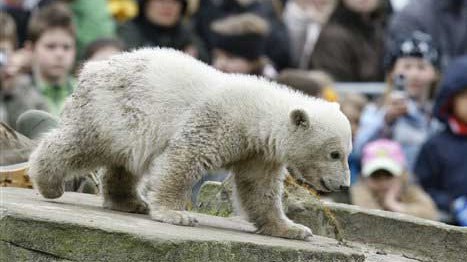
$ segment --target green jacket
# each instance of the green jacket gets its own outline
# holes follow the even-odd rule
[[[37,88],[42,95],[46,103],[48,110],[48,112],[57,117],[59,116],[63,108],[66,99],[73,91],[77,84],[75,78],[69,77],[67,81],[62,85],[52,85],[44,83],[40,84],[37,84]]]

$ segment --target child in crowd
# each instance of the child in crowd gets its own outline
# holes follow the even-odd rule
[[[467,56],[464,56],[452,62],[444,71],[444,75],[436,101],[434,111],[435,116],[446,125],[446,129],[428,139],[422,147],[415,166],[415,174],[423,188],[431,195],[440,210],[446,214],[444,219],[448,222],[452,222],[460,224],[467,225],[467,217],[461,214],[467,212],[467,206],[461,204],[467,196],[467,119]],[[456,198],[460,204],[456,205]],[[456,221],[452,221],[453,216]]]
[[[431,117],[431,103],[433,94],[439,78],[438,66],[439,62],[439,55],[437,50],[432,44],[431,36],[419,32],[415,32],[406,38],[402,39],[389,49],[386,59],[388,89],[382,100],[377,104],[371,104],[365,110],[361,118],[360,127],[354,146],[356,153],[359,154],[365,144],[379,138],[388,138],[399,142],[403,147],[409,171],[413,171],[414,162],[422,144],[433,130],[435,125]]]
[[[350,188],[352,203],[356,205],[368,208],[378,209],[413,215],[423,218],[435,220],[438,217],[435,205],[429,196],[418,186],[408,183],[408,177],[405,165],[405,159],[400,145],[396,142],[385,139],[380,139],[366,145],[363,151],[362,168],[362,179]]]
[[[75,60],[76,48],[75,44],[76,40],[75,28],[72,19],[72,14],[68,7],[64,4],[56,3],[47,6],[41,9],[31,17],[26,46],[32,53],[32,65],[34,86],[36,87],[46,100],[49,112],[56,117],[60,114],[65,100],[72,92],[75,86],[75,80],[71,75]]]
[[[264,19],[256,15],[249,13],[245,14],[233,15],[223,19],[216,20],[211,26],[215,35],[212,54],[212,65],[219,70],[230,73],[237,73],[257,75],[273,78],[278,74],[265,56],[265,50],[266,40],[269,30],[268,22]]]

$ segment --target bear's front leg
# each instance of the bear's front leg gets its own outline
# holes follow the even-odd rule
[[[151,168],[145,176],[142,191],[143,196],[149,204],[150,214],[151,218],[156,221],[178,225],[189,226],[194,226],[198,222],[194,216],[185,210],[187,206],[191,203],[191,194],[193,185],[202,175],[205,169],[196,159],[195,155],[187,154],[178,154],[172,151],[168,150],[156,159]]]
[[[261,234],[292,239],[309,240],[312,236],[312,232],[308,227],[295,223],[287,218],[283,210],[281,199],[282,195],[283,181],[285,170],[283,166],[259,161],[249,160],[236,164],[233,170],[235,174],[235,180],[236,194],[241,206],[251,222],[255,224],[257,228],[257,232]]]

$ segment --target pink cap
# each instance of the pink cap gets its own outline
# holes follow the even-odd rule
[[[368,177],[374,172],[381,169],[385,170],[389,172],[395,176],[399,176],[403,174],[404,169],[405,165],[405,157],[400,144],[392,140],[384,139],[380,139],[367,144],[363,149],[362,166],[362,177]]]

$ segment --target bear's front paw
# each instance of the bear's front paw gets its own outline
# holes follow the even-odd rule
[[[175,225],[190,226],[195,226],[198,222],[196,218],[192,215],[185,211],[163,210],[159,209],[157,210],[153,210],[150,214],[152,219],[156,221],[173,224]]]
[[[291,239],[294,239],[310,241],[313,235],[311,230],[307,227],[302,225],[286,221],[288,222],[276,223],[266,224],[261,227],[257,232],[261,234]]]

